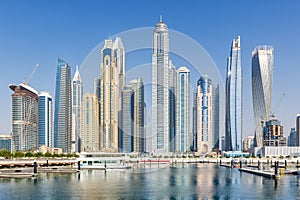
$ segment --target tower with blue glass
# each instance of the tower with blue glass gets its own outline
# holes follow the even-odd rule
[[[225,127],[226,151],[242,151],[242,70],[241,65],[240,42],[240,36],[238,36],[237,39],[233,39],[230,56],[227,61],[226,89],[226,106]]]
[[[39,95],[38,102],[38,146],[42,146],[53,147],[53,138],[54,140],[53,133],[53,103],[52,96],[47,92],[42,91]]]
[[[61,148],[64,153],[71,153],[72,119],[72,102],[71,81],[70,66],[66,62],[59,58],[58,57],[58,61],[56,77],[55,102],[54,130],[54,147]]]

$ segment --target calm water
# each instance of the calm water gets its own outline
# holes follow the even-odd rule
[[[147,169],[140,168],[129,171],[115,171],[85,170],[78,174],[45,174],[33,179],[0,179],[0,199],[291,199],[300,199],[300,177],[296,176],[286,176],[276,181],[274,180],[240,172],[236,169],[230,169],[216,166],[215,164],[180,164],[173,168],[167,167],[160,169],[155,169],[151,172]]]

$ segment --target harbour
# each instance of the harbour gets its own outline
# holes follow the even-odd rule
[[[84,199],[88,198],[93,199],[131,199],[135,198],[146,199],[228,199],[239,199],[243,198],[250,199],[296,199],[300,194],[299,189],[299,184],[300,180],[299,176],[284,176],[284,178],[274,179],[243,172],[236,168],[226,168],[213,163],[181,163],[167,166],[148,168],[134,168],[126,170],[92,170],[88,169],[75,173],[38,173],[38,176],[24,179],[4,178],[0,179],[0,190],[2,199],[16,199],[20,198],[31,199]]]

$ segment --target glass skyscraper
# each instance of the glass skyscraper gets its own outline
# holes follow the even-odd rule
[[[296,121],[296,146],[300,146],[300,114],[297,114]]]
[[[190,71],[185,67],[180,67],[177,71],[177,84],[176,91],[177,89],[176,96],[176,126],[175,147],[175,151],[178,152],[185,152],[189,150],[190,150],[191,129],[190,128],[191,124],[190,119],[190,108],[191,110],[190,103]]]
[[[103,48],[101,51],[100,78],[100,91],[97,91],[97,94],[100,95],[100,104],[99,108],[100,122],[100,136],[102,144],[103,151],[118,151],[119,141],[118,142],[119,134],[119,115],[121,111],[121,90],[125,82],[125,53],[122,41],[119,37],[116,37],[115,41],[110,40],[106,40]]]
[[[169,152],[170,148],[170,117],[169,108],[170,110],[169,101],[169,62],[169,35],[167,26],[161,19],[160,22],[156,24],[153,35],[153,41],[152,64],[152,151],[155,152],[161,152],[159,153]]]
[[[213,120],[212,129],[213,129],[212,131],[213,135],[212,144],[213,149],[220,149],[220,134],[219,130],[220,112],[220,103],[219,85],[214,86],[213,84],[212,106],[212,122]]]
[[[55,101],[54,129],[54,147],[61,148],[64,153],[71,153],[72,119],[72,108],[71,83],[70,66],[66,62],[59,58],[58,59],[57,71],[56,78]]]
[[[119,146],[122,152],[127,152],[125,153],[131,152],[133,151],[134,141],[133,135],[134,131],[133,124],[134,115],[133,108],[133,99],[134,101],[133,94],[133,90],[129,87],[125,87],[122,89],[121,96],[121,101],[122,99],[121,108],[121,124],[120,137]]]
[[[46,92],[42,91],[44,92],[40,92],[38,102],[38,146],[41,146],[54,147],[54,143],[53,142],[54,138],[53,125],[53,103],[52,96],[48,93],[50,92]]]
[[[0,147],[1,151],[3,149],[5,149],[10,152],[12,151],[12,136],[10,135],[4,135],[0,134]]]
[[[175,150],[175,144],[176,126],[176,96],[177,76],[177,72],[171,60],[169,60],[169,73],[168,71],[169,77],[169,82],[168,80],[169,88],[169,133],[170,131],[169,138],[169,150],[170,152],[174,152]]]
[[[81,150],[81,110],[83,98],[83,84],[81,80],[80,74],[78,70],[78,66],[77,65],[75,74],[72,81],[72,129],[72,152],[80,152]]]
[[[133,92],[133,97],[132,101],[133,105],[132,104],[133,112],[133,140],[133,151],[135,152],[139,152],[141,153],[145,151],[145,137],[144,116],[145,118],[144,109],[144,87],[143,80],[139,78],[132,80],[129,82],[129,86],[130,86]]]
[[[12,84],[8,87],[15,92],[11,95],[12,97],[12,124],[13,150],[18,151],[28,150],[33,149],[37,149],[38,141],[38,92],[27,84],[20,84],[18,85]]]
[[[226,89],[226,106],[225,127],[226,151],[242,151],[242,71],[241,64],[240,41],[240,36],[238,36],[236,40],[235,38],[232,43],[230,56],[227,61]]]
[[[272,81],[273,77],[274,57],[274,52],[273,47],[269,46],[257,46],[252,53],[252,89],[253,105],[255,125],[255,139],[256,143],[255,146],[259,147],[259,148],[263,146],[263,132],[262,123],[264,123],[270,119],[270,109],[272,97]]]

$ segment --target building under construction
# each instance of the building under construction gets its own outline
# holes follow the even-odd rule
[[[13,142],[12,149],[14,151],[18,151],[35,149],[37,148],[38,118],[38,92],[27,84],[21,84],[17,85],[12,83],[9,87],[14,93],[10,96],[12,96],[12,144]]]

